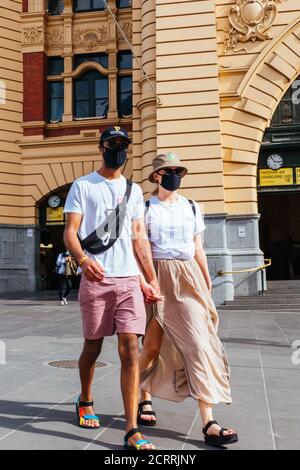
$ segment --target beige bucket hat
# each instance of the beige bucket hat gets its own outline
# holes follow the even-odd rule
[[[161,154],[154,158],[152,163],[153,169],[151,173],[149,174],[148,178],[150,182],[154,183],[154,173],[163,168],[173,167],[178,167],[182,168],[185,172],[183,176],[187,175],[188,169],[181,164],[179,156],[175,153],[171,152],[169,152],[165,154]]]

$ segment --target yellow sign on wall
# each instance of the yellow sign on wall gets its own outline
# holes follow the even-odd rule
[[[259,180],[260,178],[259,186],[278,186],[293,185],[293,168],[282,168],[278,170],[273,170],[261,169],[259,172]]]
[[[48,207],[46,209],[46,224],[49,225],[53,224],[52,225],[56,224],[59,225],[64,224],[64,218],[63,207],[52,208]]]
[[[296,184],[299,185],[300,185],[300,168],[296,168]]]

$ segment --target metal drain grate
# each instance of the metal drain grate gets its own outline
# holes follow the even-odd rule
[[[69,369],[78,369],[78,361],[76,360],[60,360],[58,361],[54,361],[48,362],[48,365],[51,367]],[[103,368],[108,367],[108,364],[104,362],[96,362],[95,368]]]

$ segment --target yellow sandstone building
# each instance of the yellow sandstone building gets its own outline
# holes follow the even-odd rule
[[[147,198],[153,188],[147,179],[153,157],[159,152],[176,151],[190,170],[181,187],[182,193],[200,204],[205,216],[206,228],[204,242],[214,286],[213,295],[218,305],[239,295],[254,295],[262,289],[260,273],[218,276],[220,270],[228,272],[257,267],[264,264],[264,258],[272,258],[273,263],[268,275],[270,279],[293,279],[300,276],[300,81],[300,4],[298,0],[132,0],[107,0],[109,9],[102,0],[2,0],[0,12],[0,292],[54,288],[54,264],[57,253],[62,249],[63,203],[73,179],[99,168],[98,139],[102,129],[108,125],[125,126],[132,136],[133,144],[124,174],[140,184]],[[136,55],[133,61],[129,41]]]

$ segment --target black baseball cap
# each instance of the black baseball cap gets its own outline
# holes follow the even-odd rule
[[[129,138],[128,133],[126,129],[118,126],[113,126],[115,127],[107,127],[102,133],[100,137],[99,144],[101,145],[106,141],[119,137],[124,138],[129,143],[131,143],[131,139]]]

